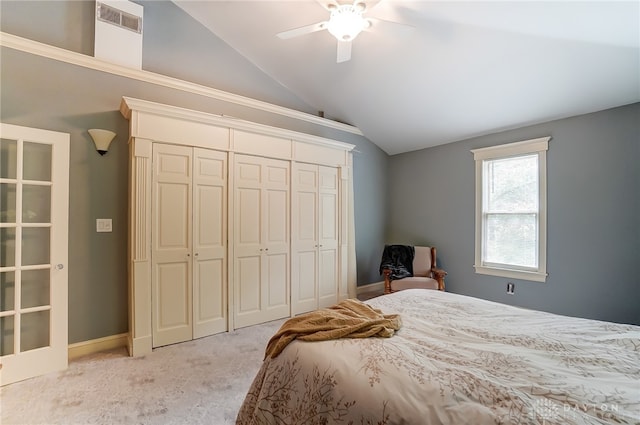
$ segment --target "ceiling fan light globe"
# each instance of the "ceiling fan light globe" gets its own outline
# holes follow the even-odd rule
[[[368,27],[368,23],[362,16],[362,12],[352,5],[341,5],[333,10],[326,28],[338,41],[350,41],[356,38],[359,33],[364,29]]]

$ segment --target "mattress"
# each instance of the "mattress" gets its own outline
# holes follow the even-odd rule
[[[292,341],[278,357],[265,359],[248,392],[237,418],[237,425],[261,424],[563,424],[640,423],[640,327],[564,316],[520,308],[466,296],[431,290],[411,289],[367,300],[368,304],[386,314],[401,314],[402,328],[389,338],[341,339],[317,342]]]

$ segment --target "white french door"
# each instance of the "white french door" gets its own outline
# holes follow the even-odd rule
[[[0,375],[0,386],[68,367],[68,360],[68,237],[69,161],[70,138],[68,134],[0,123]]]

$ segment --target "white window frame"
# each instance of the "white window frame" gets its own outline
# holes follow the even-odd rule
[[[542,137],[518,142],[470,150],[474,154],[476,178],[475,195],[475,261],[474,266],[476,273],[495,276],[541,282],[545,282],[547,275],[546,267],[547,233],[547,186],[546,153],[548,149],[548,142],[551,137]],[[511,268],[505,265],[498,266],[485,264],[482,259],[485,232],[483,214],[483,205],[484,199],[483,164],[485,160],[492,160],[520,156],[531,155],[538,154],[538,182],[539,186],[538,221],[538,266],[536,270],[523,270],[515,266]]]

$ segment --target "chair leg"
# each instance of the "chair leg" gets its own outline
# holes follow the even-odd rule
[[[393,292],[391,288],[391,283],[390,276],[391,270],[387,269],[384,269],[383,272],[385,285],[384,290],[384,294],[389,294]]]
[[[445,276],[449,273],[441,269],[434,268],[433,270],[432,268],[432,273],[435,279],[437,280],[438,284],[438,290],[443,291],[445,291],[445,284],[444,280]]]

